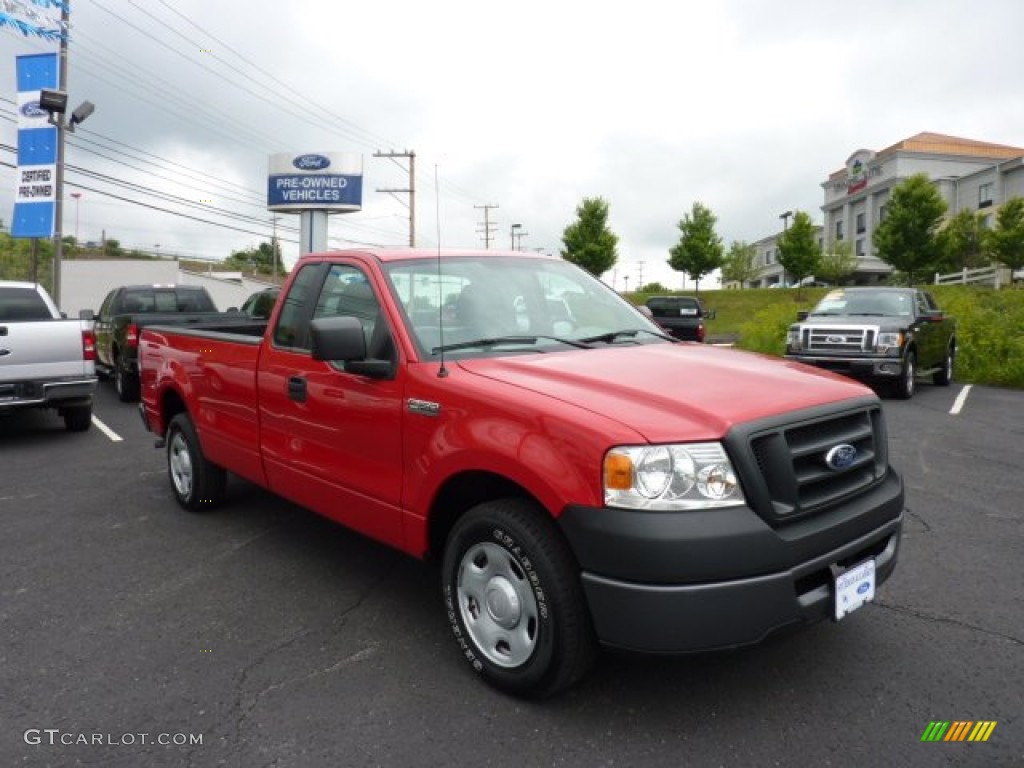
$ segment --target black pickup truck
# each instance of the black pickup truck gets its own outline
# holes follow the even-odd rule
[[[95,316],[96,356],[96,369],[100,375],[114,378],[119,398],[123,403],[138,400],[139,388],[137,349],[141,329],[149,324],[172,325],[196,323],[215,323],[222,319],[238,323],[239,313],[220,313],[205,288],[198,286],[174,285],[126,285],[110,291]]]
[[[704,342],[706,334],[706,320],[714,319],[715,313],[713,309],[707,309],[698,297],[666,295],[649,297],[645,303],[655,322],[673,337],[686,341]]]
[[[915,288],[855,287],[831,290],[811,311],[798,313],[798,322],[788,329],[785,354],[787,358],[844,374],[868,383],[886,385],[898,398],[908,399],[913,396],[917,377],[930,374],[935,385],[950,385],[957,348],[956,322],[941,311],[930,293]]]

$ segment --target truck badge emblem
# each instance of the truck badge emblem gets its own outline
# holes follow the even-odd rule
[[[831,335],[826,338],[827,343],[834,344],[843,344],[846,340],[845,336]]]
[[[833,470],[838,471],[846,469],[853,465],[857,457],[858,453],[856,448],[849,444],[840,444],[833,447],[826,453],[825,458],[826,464]]]

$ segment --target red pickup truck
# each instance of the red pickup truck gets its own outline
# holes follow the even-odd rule
[[[894,569],[904,512],[903,480],[890,466],[881,401],[867,387],[832,373],[729,349],[679,343],[600,281],[562,259],[520,252],[366,250],[306,256],[297,264],[266,325],[145,328],[140,345],[143,421],[166,452],[171,489],[183,508],[203,512],[222,501],[228,471],[411,555],[440,562],[443,607],[461,655],[493,686],[528,697],[552,694],[584,676],[601,646],[661,654],[753,645],[776,631],[826,618],[840,619],[869,600]]]

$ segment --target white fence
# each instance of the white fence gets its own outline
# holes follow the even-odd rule
[[[1024,279],[1024,270],[1013,273],[1007,268],[1000,266],[990,266],[985,268],[969,269],[965,268],[959,272],[950,273],[944,275],[936,273],[934,279],[934,284],[972,284],[991,285],[997,289],[1005,285],[1012,283],[1014,279]]]

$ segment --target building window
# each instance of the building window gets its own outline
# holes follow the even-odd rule
[[[860,234],[865,232],[866,228],[866,217],[864,212],[859,212],[861,213],[856,214],[855,225],[856,223],[856,233]]]
[[[863,257],[865,254],[865,238],[857,238],[855,244],[855,253],[857,257]]]
[[[981,217],[980,224],[983,229],[991,229],[992,223],[992,214],[988,214]]]
[[[773,262],[773,254],[772,250],[767,250],[765,253],[765,265],[771,265]]]
[[[978,208],[990,207],[993,203],[994,197],[994,183],[991,182],[979,185],[979,197]]]
[[[835,240],[840,241],[844,239],[843,226],[843,220],[842,219],[835,221]]]
[[[878,218],[879,222],[884,221],[886,217],[887,211],[887,205],[880,205],[878,213]]]

